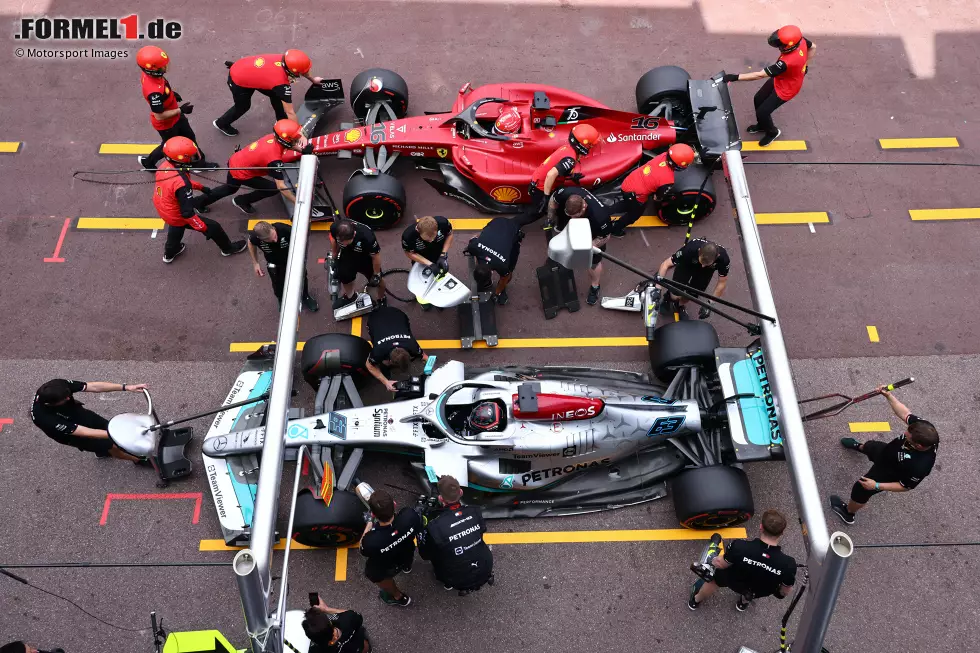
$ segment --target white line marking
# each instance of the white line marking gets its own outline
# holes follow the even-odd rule
[[[644,232],[641,229],[640,234],[641,236],[644,241],[647,248],[651,248],[648,240]]]
[[[151,239],[155,239],[157,235],[158,230],[157,229],[153,229],[151,233]]]
[[[364,56],[360,48],[356,48],[358,49],[355,49],[355,53],[359,55],[363,60]]]
[[[811,233],[815,233],[815,228],[813,223],[811,221],[809,224],[808,222],[809,229]]]

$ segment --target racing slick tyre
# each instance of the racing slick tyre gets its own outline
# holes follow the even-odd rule
[[[649,343],[649,355],[652,368],[655,376],[665,382],[669,382],[675,375],[678,368],[692,366],[711,370],[715,363],[715,351],[720,345],[716,331],[710,322],[687,320],[668,323],[656,329],[653,341]]]
[[[710,177],[711,173],[706,166],[697,164],[675,172],[675,180],[671,190],[671,194],[660,204],[659,215],[663,221],[670,225],[688,225],[693,211],[695,221],[703,218],[712,213],[716,205],[716,197],[712,179]],[[710,175],[706,181],[705,175]]]
[[[319,386],[321,379],[339,371],[350,375],[356,383],[369,377],[366,367],[366,362],[371,350],[370,344],[362,338],[353,335],[340,333],[329,333],[315,336],[307,341],[304,346],[301,359],[301,370],[305,380],[316,390]],[[339,363],[339,370],[331,367],[334,362],[328,352],[337,351],[336,363]]]
[[[303,489],[297,496],[292,538],[298,543],[310,546],[330,548],[344,546],[356,543],[360,538],[365,527],[364,506],[354,493],[345,491],[335,491],[329,507],[309,489]]]
[[[644,114],[648,114],[661,102],[668,101],[678,109],[686,109],[689,114],[690,103],[688,92],[688,83],[690,76],[688,72],[682,68],[675,66],[660,66],[649,71],[640,78],[636,85],[635,93],[638,112]]]
[[[749,520],[754,512],[754,504],[748,478],[743,470],[725,465],[712,465],[683,471],[670,482],[676,516],[681,525],[693,529],[715,529],[735,526]]]
[[[376,175],[354,175],[345,185],[343,197],[344,212],[347,217],[377,230],[391,227],[398,223],[404,213],[406,201],[405,191],[401,182],[392,176],[384,173]]]
[[[371,107],[378,102],[387,101],[398,118],[402,118],[407,114],[409,97],[407,83],[399,74],[387,69],[373,68],[364,71],[355,76],[351,83],[350,89],[351,107],[356,117],[361,121],[365,119]]]

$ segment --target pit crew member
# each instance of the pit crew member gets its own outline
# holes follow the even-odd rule
[[[619,238],[625,237],[627,227],[634,223],[641,215],[648,201],[652,197],[655,203],[655,212],[659,211],[660,203],[668,196],[675,181],[675,171],[686,169],[694,162],[695,154],[692,148],[685,144],[674,144],[665,152],[655,157],[629,174],[620,186],[624,197],[613,207],[612,212],[624,211],[624,213],[614,224],[613,236]]]
[[[186,116],[191,114],[194,107],[190,102],[180,104],[183,100],[178,92],[173,90],[165,76],[170,60],[166,52],[157,46],[144,46],[137,52],[136,61],[141,71],[141,88],[143,96],[150,108],[150,122],[161,138],[161,143],[148,155],[141,155],[137,157],[142,167],[148,170],[154,170],[164,156],[163,145],[169,139],[175,136],[183,136],[196,143],[196,136]],[[202,151],[199,167],[216,168],[217,164],[206,162]]]
[[[366,559],[364,571],[366,577],[380,588],[379,596],[385,604],[407,607],[413,599],[399,589],[393,578],[399,573],[410,573],[413,566],[416,546],[415,539],[422,530],[422,516],[409,506],[395,513],[396,504],[390,494],[383,490],[375,490],[368,502],[373,519],[368,522],[360,543],[360,552]]]
[[[341,294],[333,304],[334,311],[356,300],[357,294],[352,288],[358,272],[368,279],[368,286],[378,288],[379,303],[384,303],[385,293],[385,285],[381,273],[381,261],[380,246],[372,229],[365,225],[346,219],[339,219],[332,223],[330,229],[332,254],[335,268],[330,275],[342,285]]]
[[[878,389],[887,400],[895,415],[906,424],[907,428],[903,434],[889,442],[872,440],[863,443],[851,437],[842,438],[841,443],[843,447],[865,454],[873,464],[870,470],[853,485],[849,502],[845,503],[838,495],[831,495],[830,502],[833,512],[847,524],[853,524],[856,513],[864,507],[870,498],[881,492],[906,492],[915,488],[931,471],[935,462],[939,441],[938,433],[933,424],[915,415],[890,392],[883,386]]]
[[[449,271],[447,256],[454,238],[452,226],[449,220],[442,216],[424,216],[415,223],[407,227],[402,234],[402,248],[408,258],[412,261],[428,267],[433,274],[438,276]]]
[[[781,132],[773,123],[771,115],[775,110],[793,98],[800,92],[808,67],[808,63],[816,49],[812,41],[803,37],[800,28],[794,25],[786,25],[773,32],[768,39],[768,44],[780,50],[780,55],[776,62],[760,71],[737,74],[727,74],[722,78],[724,82],[751,81],[768,78],[753,98],[757,119],[756,124],[747,127],[748,133],[764,133],[758,144],[763,147],[767,146],[780,136]]]
[[[168,226],[163,262],[170,264],[187,249],[182,240],[185,229],[189,227],[213,241],[219,248],[224,257],[243,252],[246,248],[246,240],[231,242],[220,224],[197,214],[197,201],[193,196],[193,190],[202,190],[206,196],[211,190],[189,178],[188,172],[191,166],[199,160],[199,152],[194,142],[184,136],[170,138],[164,145],[164,154],[167,160],[157,168],[153,203],[160,217]]]
[[[311,61],[307,54],[297,49],[291,49],[282,54],[263,54],[246,57],[234,62],[224,62],[229,69],[227,82],[233,96],[234,106],[213,122],[216,128],[227,136],[236,136],[240,133],[232,124],[250,109],[252,96],[255,90],[269,98],[277,120],[289,119],[296,121],[296,115],[292,105],[291,83],[301,75],[313,83],[320,84],[323,78],[310,75]]]
[[[721,298],[727,288],[727,279],[730,269],[730,258],[725,248],[719,245],[702,238],[694,238],[670,257],[663,261],[657,273],[662,277],[674,267],[673,280],[705,292],[716,270],[719,277],[712,295]],[[673,298],[668,291],[664,296],[661,306],[661,312],[665,314],[676,311],[683,320],[688,317],[684,307],[690,301],[683,297]],[[710,315],[710,309],[702,306],[698,314],[699,319],[707,319]]]
[[[705,599],[715,593],[719,587],[728,587],[739,595],[736,604],[737,609],[744,612],[754,598],[774,596],[780,599],[785,598],[790,592],[795,580],[797,566],[794,558],[782,552],[779,543],[787,524],[785,517],[777,511],[770,509],[762,514],[759,537],[752,540],[734,540],[726,547],[724,555],[713,558],[712,563],[716,569],[712,581],[707,583],[700,579],[694,583],[690,594],[688,607],[695,611]]]
[[[521,228],[525,215],[512,218],[498,217],[493,219],[486,225],[478,236],[471,239],[465,251],[475,257],[474,279],[476,283],[478,292],[493,292],[493,300],[500,305],[505,305],[509,299],[506,290],[518,261],[520,252],[520,245],[525,235]],[[498,283],[494,286],[492,280],[492,272],[498,273]]]
[[[49,651],[42,651],[22,641],[12,641],[0,647],[0,653],[65,653],[63,649],[59,648],[53,649]]]
[[[298,160],[307,141],[298,123],[288,119],[275,122],[273,133],[267,134],[229,157],[226,183],[213,190],[200,204],[201,209],[238,192],[243,185],[256,190],[244,195],[234,197],[232,203],[245,214],[255,214],[254,202],[281,194],[291,202],[295,202],[295,196],[286,183],[282,169],[284,163],[292,163]]]
[[[568,138],[569,143],[559,147],[538,166],[532,174],[528,192],[530,200],[519,216],[525,225],[537,220],[545,209],[555,186],[563,186],[566,178],[578,183],[583,174],[575,169],[582,157],[587,155],[600,136],[598,130],[585,122],[573,126]]]
[[[367,370],[390,391],[396,392],[395,382],[389,378],[393,368],[403,373],[407,372],[412,361],[418,359],[427,360],[428,356],[422,349],[412,333],[408,316],[398,308],[387,306],[381,306],[370,313],[367,320],[368,334],[373,347],[366,361]]]
[[[586,217],[590,222],[593,246],[605,251],[613,226],[608,209],[588,190],[578,187],[568,187],[559,188],[552,196],[548,205],[548,223],[553,224],[557,232],[562,231],[570,219]],[[595,305],[598,300],[602,267],[602,256],[593,254],[592,265],[589,271],[590,287],[587,299],[588,305]]]
[[[421,557],[432,562],[435,575],[448,591],[454,589],[464,592],[477,590],[485,584],[493,584],[493,557],[490,549],[483,539],[486,527],[481,511],[478,507],[461,504],[462,490],[456,479],[451,476],[445,475],[440,477],[437,484],[439,501],[443,509],[436,517],[430,518],[419,540],[419,552]]]
[[[343,610],[330,607],[318,597],[318,604],[309,608],[304,614],[303,629],[311,643],[307,653],[368,653],[373,649],[364,627],[362,615],[352,610]]]
[[[87,408],[74,398],[74,393],[84,392],[97,393],[122,391],[139,392],[146,388],[146,384],[121,384],[106,382],[87,382],[53,379],[40,386],[34,397],[31,409],[32,422],[49,437],[59,443],[74,447],[80,450],[95,453],[98,458],[111,457],[142,464],[146,462],[119,449],[108,436],[108,420]]]
[[[256,223],[248,239],[248,249],[255,274],[260,277],[266,276],[256,256],[256,249],[261,250],[264,255],[269,278],[272,284],[274,293],[281,309],[282,296],[284,287],[286,265],[288,260],[289,247],[291,235],[291,225],[281,222],[269,223],[261,221]],[[303,296],[302,301],[304,306],[313,313],[319,310],[319,305],[309,292],[307,276],[304,272]]]

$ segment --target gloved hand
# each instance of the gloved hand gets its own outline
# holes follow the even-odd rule
[[[738,81],[739,75],[737,74],[727,73],[722,77],[722,81],[726,83]]]
[[[584,175],[583,173],[572,173],[569,177],[572,181],[576,183],[580,182]]]
[[[183,104],[179,107],[181,111],[184,115],[190,115],[193,111],[194,105],[189,102]]]
[[[698,314],[698,319],[703,320],[708,318],[711,314],[711,310],[707,307],[701,307]]]
[[[177,102],[179,103],[183,102],[181,95],[175,91],[174,90],[174,95]]]
[[[449,271],[448,259],[446,254],[441,254],[435,263],[437,267],[437,271],[434,273],[438,276],[441,276]]]
[[[211,187],[210,187],[205,186],[201,188],[201,192],[206,196],[210,196],[213,190]]]
[[[381,274],[374,274],[369,280],[367,285],[370,287],[379,287],[381,280]]]

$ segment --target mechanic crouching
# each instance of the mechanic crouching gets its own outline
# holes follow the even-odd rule
[[[773,596],[781,599],[787,596],[795,582],[797,565],[795,559],[782,552],[779,543],[787,524],[785,517],[778,511],[769,509],[763,513],[760,528],[760,537],[752,540],[734,540],[726,547],[724,555],[713,558],[712,564],[715,568],[713,580],[709,582],[699,579],[691,589],[688,606],[691,610],[696,610],[704,600],[716,592],[719,587],[728,587],[739,595],[736,604],[737,610],[744,612],[754,598]]]
[[[477,237],[471,239],[465,251],[475,258],[474,278],[478,292],[493,292],[493,300],[501,306],[506,304],[509,300],[506,290],[519,259],[521,242],[525,235],[521,228],[523,215],[512,218],[498,217],[491,220]],[[492,280],[492,272],[498,273],[498,283],[494,286]]]
[[[613,207],[613,212],[626,211],[615,223],[612,235],[617,238],[625,237],[627,228],[638,220],[652,195],[655,203],[654,211],[659,214],[659,205],[668,195],[675,181],[675,171],[684,170],[694,162],[695,156],[694,150],[687,144],[674,144],[665,152],[655,157],[629,174],[620,186],[624,198]]]
[[[414,224],[407,227],[402,234],[402,247],[405,254],[413,263],[418,263],[429,268],[433,275],[439,276],[449,271],[448,252],[452,244],[454,237],[452,225],[448,219],[442,216],[424,216]],[[432,306],[428,304],[421,304],[422,310],[429,310]]]
[[[555,187],[564,185],[566,178],[576,183],[584,176],[577,169],[581,158],[588,155],[593,145],[599,140],[600,132],[589,124],[582,123],[574,126],[569,134],[568,143],[559,147],[540,164],[532,174],[528,192],[530,200],[519,216],[522,227],[537,220],[545,210]]]
[[[730,258],[725,248],[703,238],[694,238],[668,258],[663,261],[658,271],[658,276],[664,277],[670,269],[674,268],[672,280],[705,292],[716,270],[719,277],[712,295],[721,298],[727,287],[727,279],[730,269]],[[661,314],[677,311],[679,319],[690,319],[684,306],[690,301],[683,297],[673,297],[668,291],[661,304]],[[702,306],[698,315],[698,319],[707,319],[710,315],[710,309]]]
[[[413,600],[396,585],[394,578],[398,573],[411,573],[416,549],[415,540],[422,530],[422,519],[420,514],[410,507],[405,507],[396,514],[396,505],[390,494],[383,490],[374,491],[368,501],[372,519],[367,523],[360,545],[360,552],[366,559],[364,575],[379,587],[379,598],[386,604],[407,607]]]
[[[462,594],[477,590],[486,584],[493,585],[493,555],[483,538],[486,527],[481,511],[478,507],[461,504],[462,490],[456,479],[448,475],[440,476],[437,484],[439,503],[443,508],[435,518],[430,518],[418,542],[420,556],[432,563],[435,576],[443,585],[446,590],[458,590]]]
[[[345,218],[334,221],[330,228],[332,255],[334,267],[331,271],[331,277],[341,284],[341,294],[333,303],[334,311],[357,300],[357,293],[353,288],[353,283],[359,273],[368,279],[368,286],[378,288],[378,304],[383,304],[385,299],[385,287],[381,272],[381,249],[373,230],[365,225]]]
[[[302,627],[310,643],[308,653],[369,653],[372,649],[371,643],[363,623],[363,616],[354,610],[344,610],[328,606],[317,593],[312,596],[317,602],[305,612]]]
[[[389,378],[393,368],[403,373],[407,372],[412,362],[420,358],[424,361],[429,358],[412,334],[408,316],[402,310],[389,306],[382,306],[369,314],[367,322],[369,338],[374,345],[366,361],[366,369],[391,392],[397,392],[395,381]]]
[[[579,187],[563,187],[553,194],[548,206],[548,222],[557,232],[561,232],[567,225],[569,220],[586,217],[590,223],[593,246],[605,252],[613,226],[609,212],[594,195],[587,190]],[[594,253],[589,271],[590,287],[587,299],[588,306],[595,305],[598,301],[602,268],[602,256]]]

